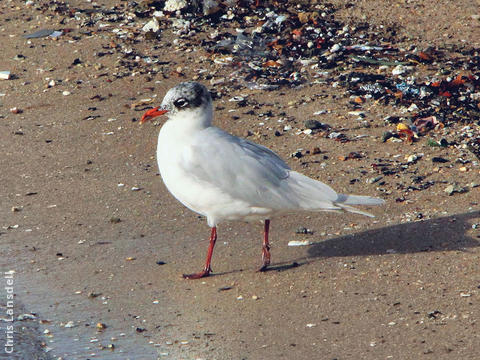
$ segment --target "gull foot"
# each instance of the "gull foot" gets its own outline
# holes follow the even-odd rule
[[[264,272],[268,270],[269,263],[265,263],[256,271],[259,272]]]
[[[189,280],[198,279],[206,277],[208,277],[211,271],[211,269],[206,269],[202,271],[197,273],[189,274],[183,274],[183,278]]]

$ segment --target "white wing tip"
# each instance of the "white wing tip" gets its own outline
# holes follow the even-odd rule
[[[369,205],[374,206],[381,205],[385,204],[385,200],[379,198],[368,196],[351,195],[343,194],[338,194],[338,199],[334,202],[349,205]]]

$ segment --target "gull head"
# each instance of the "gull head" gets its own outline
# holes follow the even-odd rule
[[[166,94],[160,106],[147,111],[142,117],[141,124],[163,114],[167,114],[169,120],[173,120],[183,118],[187,118],[198,119],[199,122],[205,122],[210,123],[212,118],[213,110],[211,95],[205,86],[197,82],[189,81],[191,82],[183,82],[170,89]]]

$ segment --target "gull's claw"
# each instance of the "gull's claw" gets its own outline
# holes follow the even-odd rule
[[[211,268],[207,268],[209,269],[205,269],[202,271],[197,273],[189,274],[184,274],[182,275],[184,279],[190,280],[204,278],[204,277],[208,277],[211,271],[212,271]]]

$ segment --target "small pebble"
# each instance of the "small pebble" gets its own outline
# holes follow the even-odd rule
[[[10,108],[10,112],[13,114],[19,114],[23,113],[23,110],[20,109],[16,107],[12,107],[14,108]]]
[[[341,48],[342,47],[338,44],[334,44],[330,49],[330,52],[333,53],[338,52]]]
[[[107,325],[103,323],[99,322],[96,324],[96,328],[98,331],[102,331],[106,329],[107,327]]]

